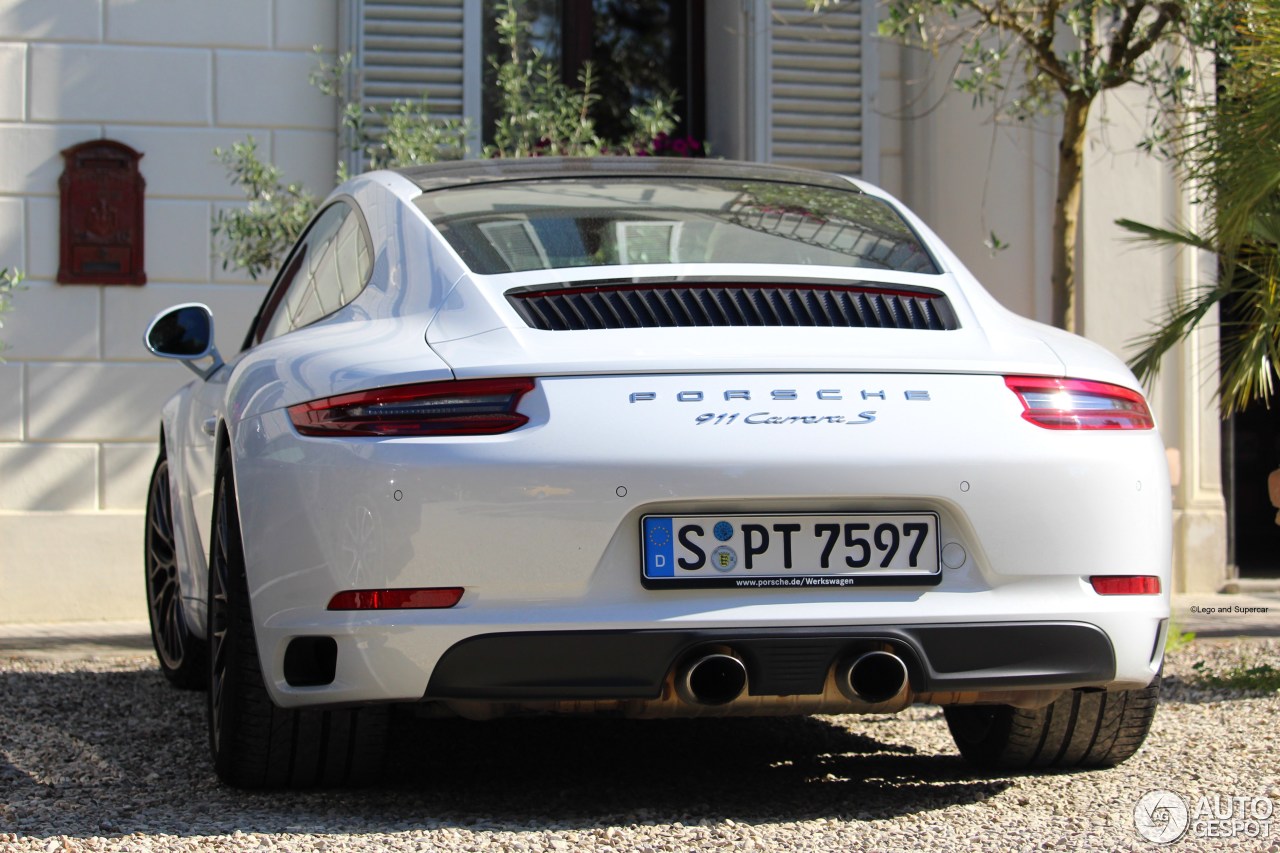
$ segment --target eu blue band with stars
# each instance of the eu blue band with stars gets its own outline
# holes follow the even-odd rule
[[[672,519],[651,517],[644,520],[644,533],[646,540],[645,557],[646,561],[645,572],[647,577],[674,577],[674,556]]]

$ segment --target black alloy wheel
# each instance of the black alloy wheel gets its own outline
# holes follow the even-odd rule
[[[146,513],[145,550],[146,587],[151,635],[161,670],[171,684],[186,689],[200,689],[206,685],[204,641],[192,634],[183,606],[177,561],[177,543],[174,525],[167,457],[163,447],[151,476]]]

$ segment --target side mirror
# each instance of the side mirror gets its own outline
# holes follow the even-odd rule
[[[189,303],[172,307],[158,315],[151,321],[143,340],[151,353],[161,357],[178,359],[202,378],[207,378],[224,364],[214,342],[214,326],[212,313],[208,307],[199,303]],[[204,367],[195,363],[209,358],[211,363]]]

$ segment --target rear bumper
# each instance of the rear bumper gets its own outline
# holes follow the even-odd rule
[[[1066,622],[986,623],[907,626],[844,626],[815,628],[691,629],[496,633],[472,637],[450,646],[435,667],[426,692],[426,699],[477,699],[493,701],[539,701],[658,698],[670,673],[684,660],[707,648],[727,649],[742,660],[747,670],[747,693],[756,697],[822,694],[829,672],[840,661],[870,649],[889,648],[906,663],[912,693],[1025,691],[1063,689],[1109,683],[1116,677],[1115,652],[1106,634],[1094,625]]]
[[[783,375],[714,377],[664,376],[541,379],[524,401],[531,424],[505,436],[323,440],[299,436],[281,409],[242,424],[235,438],[237,487],[257,641],[271,696],[282,707],[435,700],[448,703],[652,701],[682,657],[700,646],[731,646],[748,668],[746,696],[800,696],[852,650],[878,646],[896,649],[909,670],[911,694],[1041,692],[1078,687],[1121,690],[1147,685],[1156,671],[1168,596],[1099,596],[1087,579],[1098,574],[1153,574],[1167,591],[1170,568],[1168,476],[1161,440],[1153,431],[1055,433],[1022,421],[1020,404],[998,375]],[[934,513],[945,568],[926,585],[908,585],[895,576],[859,586],[645,587],[641,536],[644,516]],[[466,590],[457,606],[441,610],[329,611],[326,604],[340,590],[457,587]],[[329,638],[337,648],[331,681],[303,683],[284,677],[286,651],[296,638]],[[702,415],[738,406],[745,388],[758,400],[731,423]],[[788,417],[771,426],[746,422],[765,409]],[[792,655],[817,662],[777,668],[770,662]],[[803,416],[826,417],[827,407],[846,421],[805,423]],[[849,427],[849,418],[874,409],[878,419]],[[639,391],[658,395],[650,407],[630,400]]]

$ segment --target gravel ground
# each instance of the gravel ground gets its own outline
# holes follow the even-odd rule
[[[960,762],[937,707],[917,706],[895,716],[705,721],[519,720],[484,723],[403,720],[396,724],[396,752],[382,785],[354,791],[248,793],[217,784],[206,756],[203,694],[171,690],[148,657],[135,654],[37,657],[0,652],[0,851],[172,850],[637,851],[737,850],[794,851],[962,849],[967,850],[1158,850],[1135,832],[1134,805],[1147,792],[1161,788],[1181,795],[1194,813],[1206,795],[1224,818],[1276,810],[1269,824],[1249,827],[1257,836],[1207,838],[1197,824],[1168,849],[1238,849],[1280,851],[1280,695],[1207,688],[1197,661],[1211,671],[1280,661],[1280,640],[1271,637],[1197,641],[1169,655],[1164,700],[1148,743],[1137,756],[1114,770],[1027,776],[982,774]]]

